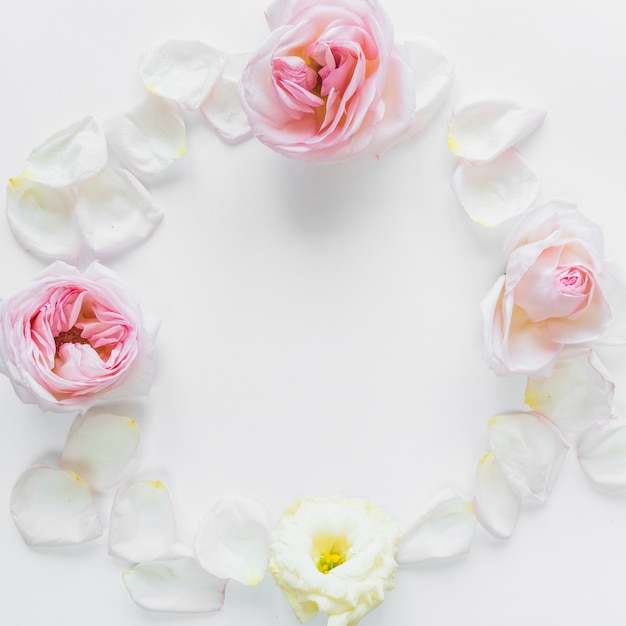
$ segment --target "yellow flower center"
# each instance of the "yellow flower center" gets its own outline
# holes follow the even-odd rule
[[[336,552],[325,551],[320,554],[317,564],[318,570],[324,574],[326,574],[331,570],[340,565],[344,563],[346,560],[345,554],[343,555]]]

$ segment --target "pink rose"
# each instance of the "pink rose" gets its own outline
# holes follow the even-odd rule
[[[242,76],[239,87],[240,99],[253,132],[264,143],[283,154],[312,161],[340,161],[362,152],[378,155],[415,127],[418,110],[430,108],[447,88],[452,69],[441,52],[422,42],[403,47],[395,44],[392,24],[376,0],[273,0],[266,13],[271,33],[251,59]],[[414,53],[422,58],[418,73],[424,87],[423,97],[416,99],[416,83],[411,59]]]
[[[557,200],[525,213],[508,236],[503,249],[507,263],[505,275],[500,277],[482,303],[487,356],[491,367],[498,373],[515,373],[547,377],[565,347],[586,345],[597,340],[604,334],[612,319],[611,309],[607,301],[607,287],[614,282],[610,267],[603,257],[602,231],[572,205]]]
[[[143,317],[137,298],[112,271],[97,263],[91,264],[84,273],[62,262],[55,262],[30,283],[0,304],[0,370],[10,378],[16,392],[24,403],[37,403],[44,410],[85,412],[98,400],[116,400],[147,394],[151,384],[153,369],[153,343],[158,327],[156,320]]]

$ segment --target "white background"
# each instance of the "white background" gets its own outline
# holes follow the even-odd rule
[[[422,135],[395,148],[381,160],[315,167],[281,157],[254,140],[235,147],[226,145],[195,115],[188,116],[188,155],[163,175],[146,183],[167,215],[151,240],[124,257],[104,260],[141,293],[145,307],[161,318],[155,382],[150,399],[116,408],[138,419],[142,432],[140,478],[162,479],[173,494],[182,540],[189,543],[203,511],[219,495],[236,492],[263,500],[275,516],[297,496],[339,494],[374,499],[399,521],[408,520],[431,496],[448,487],[471,499],[476,461],[487,451],[487,420],[499,412],[523,409],[523,381],[495,377],[481,360],[479,302],[503,269],[499,251],[506,227],[487,232],[469,221],[449,189],[454,160],[445,144],[445,126],[453,104],[464,95],[504,94],[548,109],[545,124],[519,147],[542,179],[541,200],[559,197],[573,201],[604,227],[608,255],[626,267],[625,225],[626,48],[624,4],[613,0],[438,0],[430,2],[384,0],[400,37],[429,34],[448,50],[456,66],[455,84],[448,102]],[[514,537],[498,543],[478,527],[471,555],[450,563],[402,569],[383,605],[363,620],[363,625],[430,625],[623,624],[625,616],[626,496],[602,494],[588,483],[571,452],[550,501],[541,507],[528,502]],[[4,11],[0,49],[0,75],[2,79],[0,179],[19,174],[29,151],[51,134],[90,113],[103,120],[139,103],[144,93],[136,71],[139,54],[170,38],[197,39],[238,51],[254,49],[266,34],[263,0],[105,0],[22,0]],[[24,468],[41,461],[56,464],[73,416],[54,415],[20,403],[6,379],[0,380],[0,624],[286,626],[298,623],[281,595],[268,578],[256,589],[230,584],[221,613],[186,616],[148,613],[133,605],[119,576],[127,565],[106,555],[106,539],[69,549],[33,550],[25,546],[8,515],[10,488]],[[0,295],[4,296],[28,281],[45,265],[19,248],[6,225],[0,225]],[[619,406],[623,408],[624,348],[603,354],[617,381]],[[97,500],[105,520],[110,495]]]

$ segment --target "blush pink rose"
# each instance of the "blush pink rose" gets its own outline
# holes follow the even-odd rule
[[[504,250],[507,261],[505,276],[500,277],[482,303],[487,357],[490,365],[497,373],[516,373],[537,376],[548,376],[564,347],[589,345],[602,337],[612,321],[612,312],[607,299],[608,287],[617,284],[610,266],[603,256],[602,230],[572,205],[557,200],[523,214],[506,240]]]
[[[22,402],[38,404],[43,410],[85,412],[97,401],[107,401],[146,395],[151,385],[153,369],[153,344],[159,322],[143,315],[137,298],[112,271],[97,263],[91,264],[84,273],[62,262],[55,262],[30,283],[0,303],[0,370],[9,377]]]
[[[283,154],[312,161],[339,161],[364,152],[376,156],[409,132],[416,119],[416,85],[406,50],[395,43],[392,24],[376,0],[273,0],[266,13],[271,33],[253,56],[243,73],[239,86],[240,99],[253,132],[263,143]]]

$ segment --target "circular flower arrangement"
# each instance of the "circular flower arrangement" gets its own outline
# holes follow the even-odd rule
[[[134,602],[149,610],[190,612],[220,609],[229,580],[255,586],[270,572],[300,622],[325,612],[330,626],[353,626],[382,602],[399,566],[462,555],[469,550],[477,522],[498,539],[514,533],[524,497],[547,500],[570,445],[575,441],[582,468],[595,483],[608,488],[626,488],[624,424],[613,415],[613,382],[592,347],[601,342],[624,342],[615,322],[621,320],[624,289],[604,255],[601,230],[572,205],[557,200],[534,209],[538,178],[514,146],[542,122],[545,112],[506,98],[486,98],[459,103],[448,126],[448,146],[459,159],[452,182],[459,201],[476,222],[489,225],[516,218],[504,246],[505,272],[487,295],[482,305],[487,362],[498,373],[528,376],[525,400],[531,411],[498,415],[489,422],[490,451],[477,463],[475,494],[469,499],[445,491],[402,529],[375,502],[338,496],[297,499],[275,524],[261,503],[239,496],[224,496],[209,509],[199,526],[193,550],[178,546],[174,512],[167,487],[159,480],[132,481],[140,430],[133,419],[104,411],[113,400],[147,394],[150,388],[157,323],[142,311],[137,297],[109,270],[95,261],[83,272],[57,260],[28,285],[0,303],[0,365],[22,400],[52,411],[78,411],[57,467],[35,466],[22,473],[12,492],[9,507],[18,530],[30,546],[79,544],[102,536],[104,527],[91,495],[117,486],[108,526],[108,553],[133,564],[122,577]],[[185,127],[181,109],[198,109],[221,136],[233,142],[253,135],[280,153],[310,161],[338,161],[361,154],[376,156],[424,126],[446,94],[452,72],[445,54],[429,41],[396,42],[390,21],[376,0],[275,0],[266,11],[271,34],[253,55],[233,55],[199,42],[170,41],[143,57],[139,73],[152,94],[143,104],[103,126],[89,117],[53,135],[32,153],[21,175],[10,180],[6,208],[15,237],[28,251],[42,257],[80,262],[133,246],[149,236],[162,218],[137,176],[160,172],[186,151]]]

